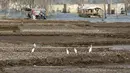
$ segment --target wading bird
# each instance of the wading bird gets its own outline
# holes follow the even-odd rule
[[[74,48],[74,51],[77,55],[78,52],[76,48]]]
[[[33,47],[36,48],[36,44],[34,42]]]
[[[66,53],[69,54],[70,54],[69,50],[67,49],[66,48]]]
[[[35,43],[33,45],[33,50],[32,48],[31,53],[33,53],[34,52],[36,47],[37,47]]]
[[[35,49],[34,47],[31,51],[32,54],[35,50]]]
[[[92,52],[92,44],[89,49],[89,53]]]

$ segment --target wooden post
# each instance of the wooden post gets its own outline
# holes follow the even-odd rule
[[[67,13],[67,4],[64,4],[63,13]]]
[[[111,14],[112,5],[113,1],[111,0],[110,1],[110,12]]]
[[[125,12],[127,16],[128,14],[128,3],[125,3]]]
[[[44,0],[44,7],[46,11],[46,15],[47,17],[49,13],[48,12],[48,0]]]
[[[129,4],[128,0],[123,0],[125,5],[125,12],[127,16],[129,14],[127,13],[128,11],[128,2]]]
[[[111,14],[111,4],[108,4],[108,14]]]
[[[104,0],[104,14],[105,20],[107,18],[106,13],[106,0]]]
[[[112,0],[109,0],[108,5],[108,14],[111,14],[112,2]]]
[[[84,4],[84,0],[82,0],[82,4],[84,7],[85,2]]]

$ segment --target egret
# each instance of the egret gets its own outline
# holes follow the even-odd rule
[[[35,50],[35,49],[34,47],[31,51],[32,54]]]
[[[66,48],[66,53],[69,54],[70,54],[69,50],[67,49]]]
[[[92,44],[89,49],[89,53],[92,52]]]
[[[33,47],[36,48],[36,44],[34,42]]]
[[[78,52],[76,48],[74,48],[74,51],[77,55]]]

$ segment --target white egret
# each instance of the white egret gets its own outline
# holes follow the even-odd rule
[[[67,49],[66,48],[66,53],[69,54],[70,54],[69,50]]]
[[[92,44],[89,49],[89,53],[92,52]]]
[[[74,51],[77,55],[78,52],[76,48],[74,48]]]
[[[35,43],[34,42],[33,46],[35,49],[37,47]]]
[[[35,49],[34,47],[31,51],[32,54],[35,50]]]

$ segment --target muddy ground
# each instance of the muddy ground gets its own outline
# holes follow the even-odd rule
[[[130,56],[129,58],[130,53],[128,52],[104,52],[82,53],[76,54],[72,53],[69,55],[68,55],[65,53],[50,53],[44,52],[46,53],[37,52],[32,54],[30,53],[24,52],[26,53],[21,52],[21,53],[16,52],[12,53],[7,52],[9,53],[1,53],[1,56],[3,56],[6,58],[1,58],[2,60],[0,62],[1,69],[1,73],[26,73],[24,72],[31,73],[50,73],[76,73],[87,73],[85,72],[94,73],[109,73],[107,72],[114,73],[129,73],[130,69]]]
[[[85,21],[48,21],[42,22],[44,21],[19,20],[15,21],[9,20],[11,21],[0,21],[0,65],[1,73],[32,73],[85,73],[116,73],[129,73],[130,67],[130,54],[129,49],[125,50],[118,50],[118,48],[115,49],[117,50],[111,50],[109,46],[104,48],[103,46],[124,45],[130,45],[130,36],[129,32],[130,32],[129,26],[130,28],[130,23],[92,23]],[[93,52],[89,53],[88,52],[90,45],[97,46],[101,46],[98,48],[93,48]],[[31,53],[32,48],[34,43],[36,43],[37,47],[34,53]],[[74,53],[74,48],[78,49],[78,54]],[[70,53],[70,55],[66,54],[66,49],[69,49]],[[42,30],[40,31],[36,31],[34,32],[30,31],[35,29],[36,30]],[[12,31],[10,32],[4,32],[6,31]],[[104,66],[99,66],[102,64]],[[110,65],[110,67],[106,66]],[[115,64],[115,66],[112,65]],[[50,48],[45,48],[48,47]],[[63,47],[65,48],[60,48]],[[70,47],[72,48],[67,48]]]
[[[80,67],[73,67],[69,66],[67,67],[63,67],[57,66],[59,67],[50,66],[46,66],[44,67],[20,67],[6,68],[6,72],[9,73],[129,73],[130,69],[128,68],[115,68],[117,67],[113,68],[100,68],[100,66],[98,67],[90,67],[92,66],[88,67],[90,66],[82,68]]]

